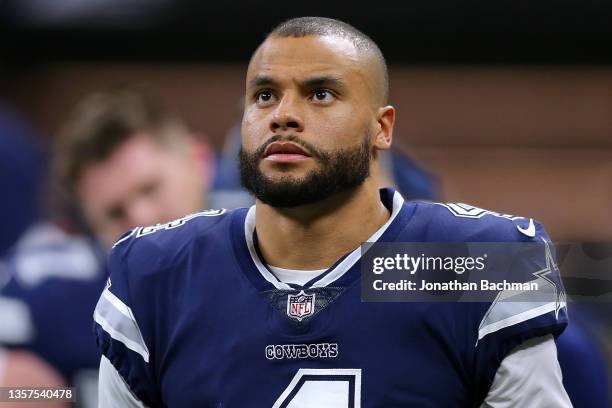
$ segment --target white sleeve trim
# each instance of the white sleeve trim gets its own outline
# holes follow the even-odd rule
[[[512,351],[502,362],[497,371],[488,394],[480,408],[509,408],[513,407],[530,408],[571,408],[572,405],[562,383],[562,373],[557,357],[557,350],[552,334],[528,340]]]
[[[123,378],[104,354],[100,361],[98,395],[99,407],[110,408],[148,408],[140,400],[136,398],[131,390]]]

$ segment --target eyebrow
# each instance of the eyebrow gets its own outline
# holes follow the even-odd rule
[[[302,86],[309,88],[321,87],[325,86],[329,86],[342,89],[344,88],[344,83],[340,77],[336,76],[328,76],[322,76],[310,78],[302,82]]]
[[[268,76],[262,75],[257,75],[256,77],[249,81],[248,87],[249,89],[261,87],[266,86],[273,86],[278,84],[278,82],[274,80],[274,79]]]
[[[327,75],[320,76],[309,78],[301,82],[300,86],[307,88],[313,88],[327,86],[338,88],[341,90],[345,88],[344,82],[342,80],[339,76]],[[262,75],[258,75],[250,81],[248,85],[249,89],[257,88],[266,86],[275,87],[279,84],[276,80],[269,76]]]

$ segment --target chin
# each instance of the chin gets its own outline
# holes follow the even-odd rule
[[[304,181],[308,173],[302,171],[298,172],[292,171],[279,171],[277,172],[269,172],[263,173],[266,179],[270,182],[274,184],[285,184],[289,183],[294,184],[299,184]]]

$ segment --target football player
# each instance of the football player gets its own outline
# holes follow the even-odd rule
[[[554,339],[567,324],[564,300],[542,304],[523,302],[519,303],[365,302],[361,301],[360,250],[361,242],[549,242],[541,224],[521,217],[508,217],[471,207],[407,202],[394,190],[378,188],[378,151],[390,149],[396,110],[387,104],[388,84],[385,60],[373,40],[349,25],[332,19],[308,17],[292,19],[275,28],[253,54],[247,72],[240,161],[242,183],[257,199],[250,209],[201,211],[163,225],[134,228],[115,243],[110,259],[111,277],[97,304],[94,316],[100,352],[100,401],[103,407],[474,407],[571,407],[561,380]],[[537,271],[550,264],[552,254],[517,259],[517,263]]]
[[[96,406],[99,357],[93,337],[91,319],[97,299],[108,277],[105,264],[106,252],[122,232],[137,225],[168,221],[184,214],[202,209],[206,202],[212,164],[212,151],[189,130],[183,122],[148,94],[137,88],[118,87],[88,95],[77,104],[57,142],[54,158],[57,179],[72,206],[76,207],[92,236],[69,234],[54,224],[46,223],[34,227],[21,239],[14,252],[0,261],[0,301],[7,313],[0,313],[0,344],[32,351],[57,370],[70,383],[78,387],[80,406]],[[23,358],[6,359],[6,372],[27,372]],[[21,385],[34,385],[26,381]],[[42,371],[35,366],[32,371]]]

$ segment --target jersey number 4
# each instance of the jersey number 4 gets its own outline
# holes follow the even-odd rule
[[[361,404],[361,369],[300,369],[296,374],[288,386],[274,404],[273,408],[360,408]]]

